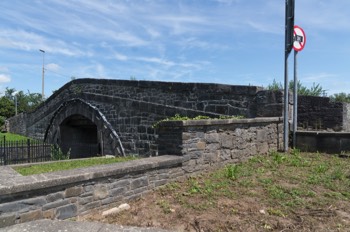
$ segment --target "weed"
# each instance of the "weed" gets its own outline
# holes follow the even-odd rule
[[[239,166],[234,164],[232,165],[227,165],[225,168],[225,173],[226,178],[232,179],[234,180],[238,178],[240,170],[239,171]]]
[[[168,214],[172,212],[169,202],[165,200],[159,200],[156,204],[160,206],[160,207],[166,215],[167,214]]]
[[[288,193],[287,195],[283,188],[283,187],[276,185],[271,185],[273,186],[269,186],[268,189],[267,189],[270,196],[275,199],[279,199],[281,200],[289,198],[288,197]]]
[[[342,194],[338,192],[330,191],[332,192],[328,192],[324,193],[324,196],[329,198],[336,199],[340,200],[344,198],[343,194]]]
[[[268,210],[267,208],[267,212],[271,215],[282,217],[283,217],[283,218],[287,216],[281,211],[282,210],[271,208],[269,208]]]
[[[343,180],[345,177],[345,175],[342,169],[338,167],[331,173],[331,179],[336,180]]]
[[[279,164],[283,163],[286,159],[286,157],[280,153],[276,152],[272,152],[271,154],[273,158],[273,162],[274,160],[275,164]]]
[[[170,183],[166,185],[159,188],[159,190],[162,195],[166,195],[180,188],[179,184],[177,182],[174,182]]]
[[[259,181],[260,182],[265,185],[269,185],[273,183],[273,180],[270,178],[260,178]]]
[[[254,185],[252,180],[248,180],[244,179],[242,180],[241,180],[238,182],[239,186],[246,187],[253,187]]]
[[[197,180],[193,178],[190,178],[189,181],[190,188],[189,191],[190,194],[200,193],[201,191],[201,187]]]
[[[325,173],[329,168],[327,164],[323,163],[322,163],[318,165],[316,165],[316,167],[312,170],[316,173]]]
[[[311,174],[306,181],[309,185],[310,184],[316,185],[321,183],[322,182],[322,178],[317,174]]]
[[[166,119],[161,120],[157,122],[152,125],[153,128],[158,128],[161,122],[168,121],[178,121],[195,120],[204,120],[217,119],[219,118],[211,118],[208,116],[199,115],[195,117],[191,118],[186,116],[182,116],[178,114],[175,114],[175,116],[166,118]],[[222,115],[224,116],[220,116],[219,119],[240,119],[241,119],[245,117],[240,115],[234,116],[228,116]]]

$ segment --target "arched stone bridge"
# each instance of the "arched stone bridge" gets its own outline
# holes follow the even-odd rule
[[[96,153],[103,154],[122,155],[132,153],[148,156],[157,155],[157,131],[151,126],[157,121],[176,114],[192,117],[203,115],[214,117],[222,115],[242,115],[249,118],[255,117],[282,116],[282,94],[278,92],[264,91],[261,87],[249,86],[239,86],[199,83],[184,83],[141,81],[111,80],[93,79],[77,79],[66,84],[51,96],[32,113],[22,114],[10,119],[10,131],[22,134],[48,142],[59,144],[64,152],[71,148],[71,156],[75,158],[91,149]]]

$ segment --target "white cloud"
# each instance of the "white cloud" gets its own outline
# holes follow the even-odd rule
[[[35,51],[41,49],[45,50],[45,52],[56,53],[68,56],[77,56],[88,55],[88,53],[81,50],[75,46],[70,45],[65,42],[61,40],[53,39],[46,37],[40,35],[32,32],[28,32],[24,30],[18,30],[9,29],[5,30],[0,30],[0,47],[23,50],[28,51]]]
[[[128,57],[120,53],[116,52],[115,53],[114,55],[117,60],[122,61],[127,61],[128,59]]]
[[[349,11],[350,5],[350,1],[346,0],[338,0],[335,2],[320,0],[310,0],[306,1],[299,1],[296,3],[297,15],[297,22],[299,19],[302,25],[314,30],[320,29],[325,30],[335,31],[350,30],[350,23],[349,25],[350,17]]]
[[[56,72],[60,70],[61,68],[58,64],[52,63],[48,63],[50,64],[45,65],[45,69],[49,70],[50,71]]]
[[[11,77],[9,75],[5,74],[0,74],[0,83],[7,83],[11,81]]]

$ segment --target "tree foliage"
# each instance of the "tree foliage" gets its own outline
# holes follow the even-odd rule
[[[26,94],[22,91],[16,91],[16,89],[7,87],[4,93],[4,96],[0,97],[0,117],[7,118],[11,117],[15,115],[15,104],[17,101],[17,112],[19,113],[24,112],[28,112],[32,111],[42,102],[42,98],[41,94],[37,93],[30,93],[29,90]]]
[[[13,116],[15,113],[15,106],[13,101],[4,96],[0,98],[0,116],[7,118]]]
[[[333,101],[340,102],[345,102],[350,103],[350,94],[347,94],[343,92],[339,93],[337,93],[331,96],[330,95],[330,99]]]
[[[298,95],[309,96],[325,96],[325,91],[320,84],[317,84],[313,83],[313,85],[309,88],[305,86],[299,81],[297,83],[297,91]],[[274,79],[272,84],[269,84],[267,88],[269,90],[274,90],[274,91],[283,89],[282,83],[280,82],[278,82]],[[289,83],[289,90],[292,91],[293,91],[294,87],[294,82],[292,79]]]

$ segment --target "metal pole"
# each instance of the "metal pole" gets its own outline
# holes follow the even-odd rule
[[[284,77],[285,75],[284,84],[284,125],[284,151],[287,152],[288,152],[288,146],[289,140],[288,142],[289,132],[289,103],[288,78],[288,53],[286,50],[285,55],[285,66]]]
[[[17,97],[18,96],[14,95],[15,101],[15,115],[17,116],[18,111],[17,108]]]
[[[284,111],[283,115],[284,121],[284,151],[288,153],[288,147],[289,141],[288,143],[289,133],[289,104],[288,71],[288,57],[290,52],[292,48],[293,43],[292,39],[293,35],[294,19],[294,0],[286,0],[285,21],[285,58],[284,63],[285,68],[284,73]]]
[[[43,57],[42,72],[42,100],[46,99],[45,98],[44,91],[44,67],[45,59],[44,61],[45,57],[45,51],[40,49],[39,51],[43,53]]]
[[[294,79],[293,100],[293,148],[296,148],[296,141],[297,123],[297,117],[298,101],[298,97],[297,86],[298,82],[297,71],[297,56],[298,52],[294,50]]]

